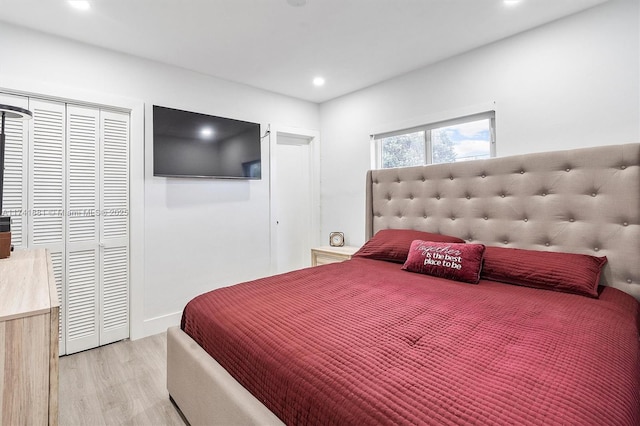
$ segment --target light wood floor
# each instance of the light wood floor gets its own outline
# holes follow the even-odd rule
[[[185,425],[178,411],[170,401],[166,387],[166,333],[157,335],[134,341],[124,341],[60,358],[59,411],[59,422],[61,426],[72,425]]]

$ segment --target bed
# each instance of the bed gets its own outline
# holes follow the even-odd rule
[[[366,234],[368,242],[352,260],[243,283],[196,297],[186,306],[181,326],[168,329],[167,386],[172,399],[192,424],[640,424],[640,351],[638,335],[640,316],[640,144],[631,144],[543,153],[443,165],[370,171],[366,179]],[[428,257],[431,263],[454,264],[454,280],[425,271]]]

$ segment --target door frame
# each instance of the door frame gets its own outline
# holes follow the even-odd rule
[[[309,231],[309,240],[312,247],[319,245],[320,237],[320,132],[315,130],[270,124],[269,129],[269,199],[270,209],[269,213],[270,233],[270,268],[271,274],[277,273],[277,232],[276,209],[278,201],[275,186],[275,172],[278,166],[277,162],[276,149],[279,135],[308,140],[309,144],[310,195],[311,203],[311,227]],[[310,259],[311,253],[308,253]]]

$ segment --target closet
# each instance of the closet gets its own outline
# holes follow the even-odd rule
[[[16,248],[45,248],[51,252],[55,279],[60,303],[60,354],[69,354],[129,337],[129,113],[96,106],[81,105],[51,100],[0,94],[0,102],[29,109],[33,114],[32,121],[7,121],[4,209],[12,218],[12,242]]]

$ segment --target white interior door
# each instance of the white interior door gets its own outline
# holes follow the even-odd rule
[[[317,136],[314,132],[294,131],[277,131],[272,131],[271,158],[272,246],[272,268],[274,273],[282,273],[310,266],[310,249],[317,244],[319,208],[317,165]]]
[[[29,99],[29,108],[33,114],[33,119],[28,122],[30,129],[28,187],[28,214],[26,218],[28,223],[27,248],[44,248],[50,250],[60,306],[59,344],[61,354],[66,353],[67,312],[66,283],[65,229],[64,222],[66,167],[65,143],[66,137],[66,109],[64,103],[33,99]]]
[[[100,186],[100,204],[102,213],[100,217],[100,245],[101,249],[100,264],[100,304],[101,308],[100,323],[100,344],[103,345],[129,337],[129,132],[130,118],[128,113],[121,113],[101,111],[101,165],[100,174],[102,182]]]
[[[66,215],[67,242],[66,246],[67,264],[67,332],[66,349],[68,354],[99,346],[98,314],[100,309],[98,283],[100,278],[98,272],[98,201],[97,190],[99,185],[98,166],[99,128],[100,110],[93,108],[81,107],[69,105],[67,109],[67,160]]]

